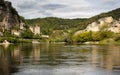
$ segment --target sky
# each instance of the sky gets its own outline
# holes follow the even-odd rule
[[[93,16],[97,15],[101,13],[110,11],[115,9],[120,8],[120,0],[6,0],[12,2],[13,7],[17,10],[19,14],[27,19],[38,18],[51,17],[68,18],[72,19],[75,18],[89,18]]]

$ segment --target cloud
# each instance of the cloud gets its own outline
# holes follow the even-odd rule
[[[102,0],[100,1],[107,2],[114,2],[116,0]]]
[[[44,8],[42,9],[50,10],[54,10],[66,7],[66,5],[60,4],[46,4],[40,7]]]
[[[36,2],[24,2],[22,3],[17,5],[17,7],[24,10],[25,9],[31,9],[35,7]]]
[[[112,10],[117,8],[120,7],[120,1],[118,0],[75,0],[77,1],[71,0],[8,0],[11,1],[14,7],[16,8],[20,15],[24,16],[26,18],[35,18],[42,17],[40,18],[45,17],[50,17],[55,16],[53,17],[69,18],[87,18],[98,14],[104,12]]]

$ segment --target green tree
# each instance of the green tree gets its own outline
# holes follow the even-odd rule
[[[5,38],[6,37],[12,37],[13,36],[10,31],[6,30],[3,32]]]
[[[73,36],[73,41],[76,42],[81,42],[92,41],[92,32],[91,31],[89,32],[83,32],[77,35]]]
[[[22,33],[21,36],[23,38],[32,39],[34,35],[31,31],[32,30],[28,29]]]
[[[99,41],[103,39],[103,37],[102,37],[100,32],[99,31],[97,32],[93,32],[92,35],[92,40],[95,41]]]
[[[114,33],[112,31],[106,30],[104,31],[100,31],[101,37],[104,38],[111,38],[112,37]]]

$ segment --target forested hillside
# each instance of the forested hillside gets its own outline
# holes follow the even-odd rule
[[[90,18],[84,23],[82,23],[86,26],[91,23],[98,20],[98,19],[108,17],[110,16],[117,20],[120,18],[120,8],[116,9],[106,13],[102,13],[98,15],[94,16]]]
[[[37,25],[35,24],[40,25],[41,29],[41,32],[44,34],[49,34],[54,30],[64,30],[72,28],[76,28],[76,27],[81,25],[81,28],[80,26],[81,29],[85,28],[84,24],[82,27],[81,23],[82,25],[82,22],[84,22],[88,19],[65,19],[53,17],[46,17],[48,18],[43,18],[31,19],[27,19],[26,22],[27,25]]]
[[[35,24],[40,25],[41,29],[41,32],[44,34],[52,34],[50,33],[54,30],[64,30],[74,28],[76,28],[76,30],[81,30],[87,27],[87,25],[93,22],[98,20],[98,19],[106,17],[111,16],[115,19],[119,19],[120,17],[120,8],[113,10],[109,12],[100,14],[87,19],[86,18],[84,19],[76,18],[78,19],[65,19],[54,17],[41,18],[31,19],[26,19],[26,24],[29,25],[37,25]]]

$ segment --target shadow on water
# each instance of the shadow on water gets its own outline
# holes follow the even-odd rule
[[[15,44],[17,45],[12,44],[10,45],[0,45],[0,75],[74,75],[72,74],[79,75],[119,75],[120,73],[120,46],[118,45],[73,45],[55,44]]]

